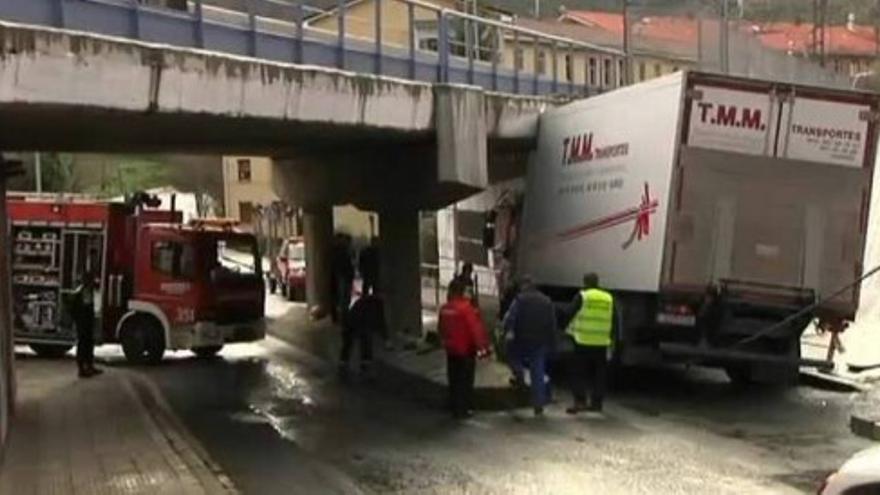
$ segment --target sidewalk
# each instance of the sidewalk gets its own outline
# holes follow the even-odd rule
[[[875,388],[860,395],[854,405],[850,426],[853,433],[868,439],[876,441],[880,441],[880,388]]]
[[[236,493],[232,483],[222,475],[197,443],[180,424],[151,382],[133,372],[122,369],[105,368],[105,374],[88,380],[77,379],[73,360],[44,360],[18,354],[16,362],[18,401],[10,437],[0,469],[0,493],[27,495],[36,494],[206,494]]]
[[[801,373],[811,379],[839,385],[844,389],[857,390],[867,390],[880,383],[880,332],[875,331],[880,329],[866,325],[857,325],[849,329],[840,336],[845,352],[838,351],[834,358],[834,368],[826,372],[815,370],[805,370]],[[830,334],[817,334],[812,327],[807,329],[802,338],[802,354],[803,358],[825,359],[830,343]]]
[[[390,351],[383,349],[381,343],[376,344],[375,367],[379,379],[375,381],[378,387],[441,407],[446,401],[446,357],[443,349],[403,344],[398,342],[395,349]],[[328,320],[310,321],[304,304],[287,307],[285,312],[271,310],[269,315],[278,318],[267,328],[270,334],[299,348],[328,363],[337,364],[341,347],[341,331]],[[519,397],[508,384],[510,373],[505,365],[493,359],[478,362],[476,373],[474,400],[476,408],[484,410],[499,410],[526,403],[526,397]],[[431,313],[423,313],[423,323],[427,332],[436,329],[436,316]],[[357,352],[353,359],[356,366]]]

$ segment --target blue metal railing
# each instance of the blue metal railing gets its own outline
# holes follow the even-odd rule
[[[375,0],[371,18],[357,19],[343,0],[337,0],[336,10],[309,16],[302,0],[285,3],[274,0],[241,0],[241,9],[220,8],[205,0],[189,0],[186,11],[146,4],[138,0],[0,0],[0,20],[50,26],[184,47],[189,47],[283,62],[324,66],[420,81],[471,84],[490,90],[518,94],[583,94],[602,89],[604,80],[619,81],[618,75],[608,78],[589,70],[600,71],[607,65],[617,68],[623,52],[528,29],[516,25],[443,8],[418,0]],[[560,74],[560,48],[564,50],[563,69]],[[526,64],[526,53],[532,54],[531,67]],[[261,13],[269,10],[279,14],[270,16]],[[611,59],[611,65],[599,62]]]

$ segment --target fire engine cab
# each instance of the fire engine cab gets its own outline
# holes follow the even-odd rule
[[[120,343],[127,360],[137,363],[157,363],[166,350],[191,350],[199,357],[213,356],[227,343],[254,341],[265,337],[264,314],[265,293],[256,238],[227,224],[196,223],[181,226],[179,212],[146,208],[157,201],[141,194],[128,203],[9,193],[8,200],[10,231],[14,329],[16,344],[28,344],[41,356],[60,356],[75,344],[75,329],[68,299],[87,273],[95,278],[96,343]]]

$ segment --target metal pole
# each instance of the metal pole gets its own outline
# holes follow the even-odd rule
[[[202,0],[195,0],[195,20],[196,24],[195,29],[196,44],[198,48],[205,48],[204,25],[204,16],[203,5]]]
[[[439,52],[438,69],[438,82],[448,82],[449,72],[449,34],[448,17],[445,9],[438,12],[439,44],[438,48]]]
[[[409,62],[409,73],[410,79],[416,79],[416,45],[415,22],[414,5],[411,3],[407,3],[408,28]]]
[[[35,189],[37,193],[42,192],[43,189],[42,184],[42,178],[41,155],[38,151],[34,155],[34,162],[35,184]]]
[[[720,41],[719,45],[720,51],[719,57],[720,55],[721,72],[726,74],[729,73],[729,30],[729,7],[728,0],[722,0],[721,11],[720,34]]]
[[[337,0],[337,51],[337,68],[345,69],[345,14],[346,2],[343,0]]]
[[[374,0],[375,2],[374,20],[375,32],[375,73],[379,76],[382,72],[382,59],[383,55],[382,36],[382,0]]]
[[[631,70],[632,65],[631,54],[631,27],[628,14],[629,10],[629,0],[622,0],[623,37],[622,43],[623,41],[624,62],[625,64],[623,77],[625,85],[632,83]]]

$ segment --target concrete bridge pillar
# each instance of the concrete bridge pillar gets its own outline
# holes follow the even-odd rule
[[[304,209],[304,240],[306,253],[306,299],[309,307],[320,307],[325,313],[330,311],[331,303],[331,250],[333,234],[333,215],[331,206],[312,206]]]
[[[380,211],[380,250],[381,254],[380,269],[381,290],[385,301],[386,320],[391,337],[405,336],[420,338],[422,334],[421,305],[420,250],[419,235],[419,210],[415,207],[389,207]]]

